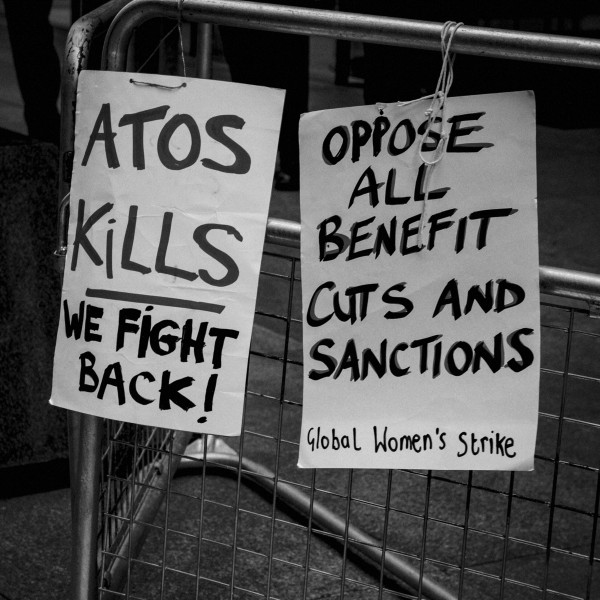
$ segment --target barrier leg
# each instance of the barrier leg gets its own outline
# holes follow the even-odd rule
[[[82,414],[80,422],[79,441],[79,453],[75,478],[71,483],[74,502],[72,513],[74,517],[72,525],[71,600],[96,600],[98,591],[97,580],[97,545],[98,523],[98,504],[100,481],[100,446],[102,434],[102,418]]]

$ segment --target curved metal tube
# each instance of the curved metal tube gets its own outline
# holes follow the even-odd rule
[[[59,218],[57,226],[57,249],[55,254],[58,256],[60,272],[64,270],[64,253],[62,249],[67,245],[66,228],[64,221],[66,210],[62,205],[67,197],[70,189],[70,178],[74,145],[74,129],[76,105],[76,92],[79,73],[87,67],[90,50],[94,37],[101,28],[107,27],[119,10],[127,4],[128,0],[113,0],[77,20],[71,27],[66,41],[61,82],[61,121],[59,163],[58,199],[59,205]]]
[[[555,267],[540,266],[539,270],[540,284],[540,292],[573,300],[588,302],[591,312],[597,312],[600,305],[600,276],[596,274]],[[299,249],[300,243],[301,227],[299,223],[283,219],[268,218],[265,240],[266,242]],[[59,208],[59,220],[62,230],[66,232],[66,225],[68,202],[68,197],[65,197]],[[66,240],[65,245],[60,247],[56,252],[62,254],[66,247]]]
[[[424,596],[430,600],[456,600],[456,596],[427,577],[420,578],[420,572],[398,556],[381,548],[381,543],[375,538],[352,525],[320,503],[290,484],[276,480],[275,474],[261,464],[239,455],[219,437],[207,436],[205,455],[203,438],[196,441],[186,452],[180,463],[180,469],[191,469],[200,468],[204,460],[212,466],[241,469],[241,477],[250,480],[271,493],[275,490],[278,499],[298,513],[308,518],[321,529],[347,540],[353,551],[377,566],[382,566],[384,570],[403,582],[414,591],[420,588]]]
[[[339,39],[402,46],[421,49],[439,50],[442,24],[341,12],[246,2],[235,0],[187,0],[181,3],[176,0],[134,0],[124,7],[112,24],[106,39],[103,63],[108,70],[124,70],[126,52],[134,29],[147,20],[155,17],[180,18],[186,21],[211,22],[215,24],[330,37]],[[453,39],[453,52],[561,65],[600,68],[600,40],[468,26],[461,26]]]
[[[70,203],[70,194],[68,193],[59,201],[58,214],[58,245],[53,254],[61,260],[61,272],[64,271],[64,262],[67,251],[68,227],[68,223]]]

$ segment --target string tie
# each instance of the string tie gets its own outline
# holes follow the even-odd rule
[[[455,55],[451,51],[451,44],[456,33],[463,24],[462,22],[447,21],[442,27],[441,38],[442,65],[430,106],[425,112],[427,119],[427,125],[419,145],[419,157],[422,163],[426,166],[423,187],[425,197],[423,202],[417,242],[419,247],[423,248],[423,237],[425,225],[427,218],[427,206],[429,198],[429,182],[435,166],[441,161],[445,154],[448,135],[445,116],[446,100],[453,82],[453,67]],[[423,147],[431,131],[439,124],[439,140],[432,158],[426,158],[423,154]]]
[[[182,60],[183,74],[184,78],[187,78],[186,66],[183,40],[182,29],[182,8],[184,0],[178,0],[178,21],[177,25],[179,36],[181,55]]]

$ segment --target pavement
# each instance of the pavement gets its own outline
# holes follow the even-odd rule
[[[49,463],[16,467],[1,472],[0,491],[0,600],[62,600],[68,597],[70,550],[70,493],[65,460],[58,459]],[[540,126],[538,130],[538,160],[540,259],[541,264],[595,272],[600,270],[597,241],[600,218],[600,203],[597,198],[600,187],[600,129],[585,128],[569,130]],[[362,91],[359,86],[337,86],[333,84],[334,46],[330,41],[314,39],[312,43],[311,109],[362,104]],[[0,13],[0,128],[26,134],[16,80],[11,69],[10,53]],[[271,199],[270,216],[299,220],[298,192],[274,192]],[[547,526],[543,512],[530,511],[522,527],[544,531]],[[283,577],[279,597],[291,599],[301,596],[301,590],[294,588],[289,577]],[[517,578],[534,569],[537,559],[533,554],[521,559],[521,567],[511,573]],[[197,494],[197,479],[182,477],[179,484],[182,493]],[[270,345],[276,341],[272,331],[256,329],[256,343]],[[182,508],[174,518],[182,520],[181,529],[194,527],[194,519]],[[583,494],[581,489],[574,485],[560,502],[567,504]],[[336,598],[336,592],[327,592],[317,586],[311,594],[312,598]],[[336,564],[337,559],[326,547],[321,555],[324,564]],[[214,488],[216,495],[234,493],[226,481]],[[267,510],[258,506],[266,499],[258,497],[251,501],[251,511]],[[260,569],[250,561],[247,567],[255,578]],[[370,483],[374,490],[379,486],[379,474],[374,474]],[[579,573],[572,573],[573,581],[569,589],[577,589]],[[212,525],[218,534],[220,515],[216,515]],[[219,560],[218,549],[211,559],[216,570]],[[183,544],[173,555],[182,561]],[[161,550],[150,544],[149,557]],[[349,592],[347,598],[363,598],[359,591],[355,595]],[[494,563],[495,557],[487,556],[480,559]],[[482,591],[477,600],[492,596]],[[565,524],[564,536],[569,537],[569,526]],[[497,527],[501,527],[505,519],[501,515]],[[418,545],[418,539],[409,539],[408,543]],[[366,512],[362,518],[368,525],[369,516]],[[445,507],[449,511],[456,507],[451,503]],[[538,598],[532,593],[522,598]],[[267,381],[270,376],[266,371],[262,375]],[[449,541],[441,536],[440,545]],[[301,385],[297,377],[292,383]]]

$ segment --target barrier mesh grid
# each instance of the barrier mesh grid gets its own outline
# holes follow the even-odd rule
[[[487,598],[524,599],[591,599],[600,597],[600,538],[598,534],[600,490],[600,320],[591,319],[587,310],[546,296],[542,304],[542,359],[538,437],[534,473],[433,471],[303,470],[296,468],[301,417],[302,361],[299,262],[294,252],[272,247],[263,260],[249,367],[242,437],[213,438],[107,421],[103,456],[98,549],[100,597],[137,599],[298,599]]]

